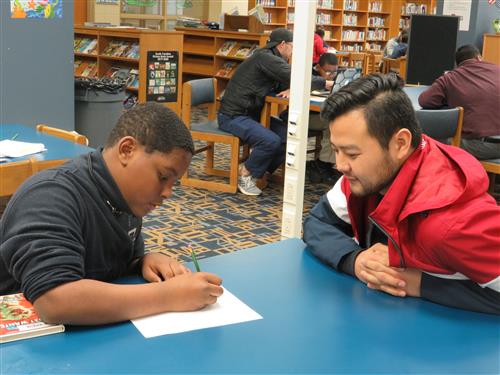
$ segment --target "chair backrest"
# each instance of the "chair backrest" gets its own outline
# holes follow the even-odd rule
[[[208,117],[209,121],[215,120],[216,114],[216,87],[217,81],[213,78],[205,78],[185,82],[183,86],[182,111],[182,118],[186,126],[190,127],[191,119],[191,108],[200,105],[208,105],[209,112]]]
[[[0,197],[8,196],[12,195],[21,184],[29,177],[36,172],[35,165],[37,160],[33,159],[32,159],[15,162],[12,162],[0,164]]]
[[[416,111],[417,118],[422,128],[423,133],[437,140],[445,141],[449,138],[453,138],[451,144],[459,148],[460,144],[463,118],[463,107],[457,107],[449,109],[429,110],[422,109]]]
[[[363,71],[364,71],[365,63],[365,53],[357,53],[351,52],[349,56],[349,67],[359,68]]]
[[[38,124],[36,129],[40,132],[44,133],[68,140],[83,145],[88,146],[88,141],[87,137],[78,133],[73,131],[69,131],[53,127],[43,124]]]

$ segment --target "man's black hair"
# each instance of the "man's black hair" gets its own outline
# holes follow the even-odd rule
[[[410,99],[402,89],[403,81],[395,74],[371,74],[353,81],[332,95],[326,100],[321,113],[321,117],[330,123],[340,116],[354,110],[362,110],[366,121],[369,134],[376,139],[383,148],[387,149],[391,138],[398,130],[405,128],[409,130],[412,136],[412,145],[415,149],[420,143],[422,131],[418,122]]]
[[[324,38],[325,33],[324,29],[320,28],[319,28],[317,29],[316,29],[315,33],[321,37],[322,38]]]
[[[321,67],[323,67],[328,64],[329,65],[333,65],[337,66],[338,64],[338,59],[335,54],[331,53],[325,53],[321,55],[319,60],[318,63]]]
[[[106,147],[110,147],[114,145],[122,138],[126,136],[132,136],[144,147],[147,153],[158,151],[162,153],[168,153],[177,148],[183,149],[194,155],[194,147],[192,138],[190,132],[180,118],[170,109],[160,104],[154,103],[141,103],[128,110],[121,115],[111,132],[106,143]]]
[[[480,51],[473,45],[469,44],[468,45],[464,45],[458,48],[455,55],[455,60],[458,67],[462,62],[463,62],[467,60],[475,58],[480,55]]]

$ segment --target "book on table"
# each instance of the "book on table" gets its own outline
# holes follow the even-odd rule
[[[46,335],[63,332],[65,328],[61,323],[56,325],[44,323],[37,314],[32,304],[26,299],[22,293],[0,296],[0,343],[4,343],[17,340]]]

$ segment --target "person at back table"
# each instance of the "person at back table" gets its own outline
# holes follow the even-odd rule
[[[162,312],[197,310],[215,302],[223,291],[220,277],[207,273],[191,273],[189,269],[162,253],[145,253],[141,231],[142,217],[157,207],[172,194],[173,185],[189,166],[194,150],[193,142],[189,131],[173,111],[159,104],[149,103],[138,105],[122,114],[109,136],[105,147],[72,160],[57,168],[43,171],[30,178],[16,192],[8,204],[0,223],[0,294],[23,292],[45,322],[54,323],[95,325],[123,321]],[[113,279],[131,273],[141,274],[149,284],[131,285],[120,285],[108,283]]]
[[[422,134],[411,101],[401,88],[401,81],[394,75],[375,74],[359,78],[341,89],[326,100],[322,115],[329,121],[332,147],[335,151],[337,168],[343,175],[329,192],[322,197],[306,218],[304,224],[304,239],[310,251],[323,262],[340,271],[356,277],[370,288],[401,297],[409,296],[422,297],[440,304],[481,312],[500,314],[500,208],[488,193],[488,178],[480,163],[468,153],[458,148],[442,144]]]
[[[283,28],[277,28],[271,33],[268,43],[239,65],[227,86],[222,99],[218,114],[219,128],[238,137],[252,149],[248,159],[240,167],[239,173],[238,188],[241,192],[247,195],[259,195],[263,192],[256,185],[257,180],[267,173],[271,174],[285,161],[285,155],[287,126],[280,121],[271,121],[270,128],[265,128],[259,123],[260,115],[267,95],[274,93],[288,98],[291,74],[291,66],[287,62],[292,55],[293,43],[293,32]],[[312,77],[311,89],[331,89],[334,81],[328,81],[321,77]]]
[[[500,158],[500,143],[490,141],[485,137],[494,136],[500,136],[500,65],[483,61],[478,49],[472,45],[464,45],[457,50],[455,56],[457,67],[453,70],[436,79],[430,88],[423,92],[419,97],[419,104],[424,108],[439,108],[444,106],[453,107],[460,106],[464,108],[464,114],[462,132],[461,147],[466,150],[480,160]]]
[[[309,130],[322,130],[323,132],[321,143],[321,149],[318,160],[308,161],[306,167],[306,174],[311,183],[317,183],[321,182],[333,184],[338,178],[338,172],[334,169],[335,159],[335,155],[330,145],[330,134],[328,122],[322,119],[318,112],[310,111],[309,118]],[[329,53],[324,53],[320,58],[318,62],[313,68],[312,75],[320,76],[326,79],[335,81],[338,68],[338,60],[335,54]]]

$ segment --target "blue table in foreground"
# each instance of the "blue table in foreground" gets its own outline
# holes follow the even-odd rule
[[[14,124],[0,124],[0,140],[11,139],[17,134],[16,141],[38,143],[43,143],[47,150],[43,152],[22,157],[9,159],[12,161],[18,161],[33,158],[37,159],[40,164],[49,164],[51,166],[58,162],[62,162],[75,157],[81,154],[92,151],[92,148],[69,141],[61,138],[38,132],[33,128],[26,126]]]
[[[305,248],[301,240],[290,240],[205,259],[200,262],[203,270],[217,273],[223,278],[225,287],[263,316],[263,320],[145,339],[130,322],[100,327],[68,327],[65,333],[9,343],[1,345],[1,374],[32,373],[43,374],[78,373],[207,373],[214,374],[237,373],[430,373],[499,373],[499,339],[500,317],[452,309],[414,298],[401,299],[370,290],[353,278],[338,273],[317,261]]]

